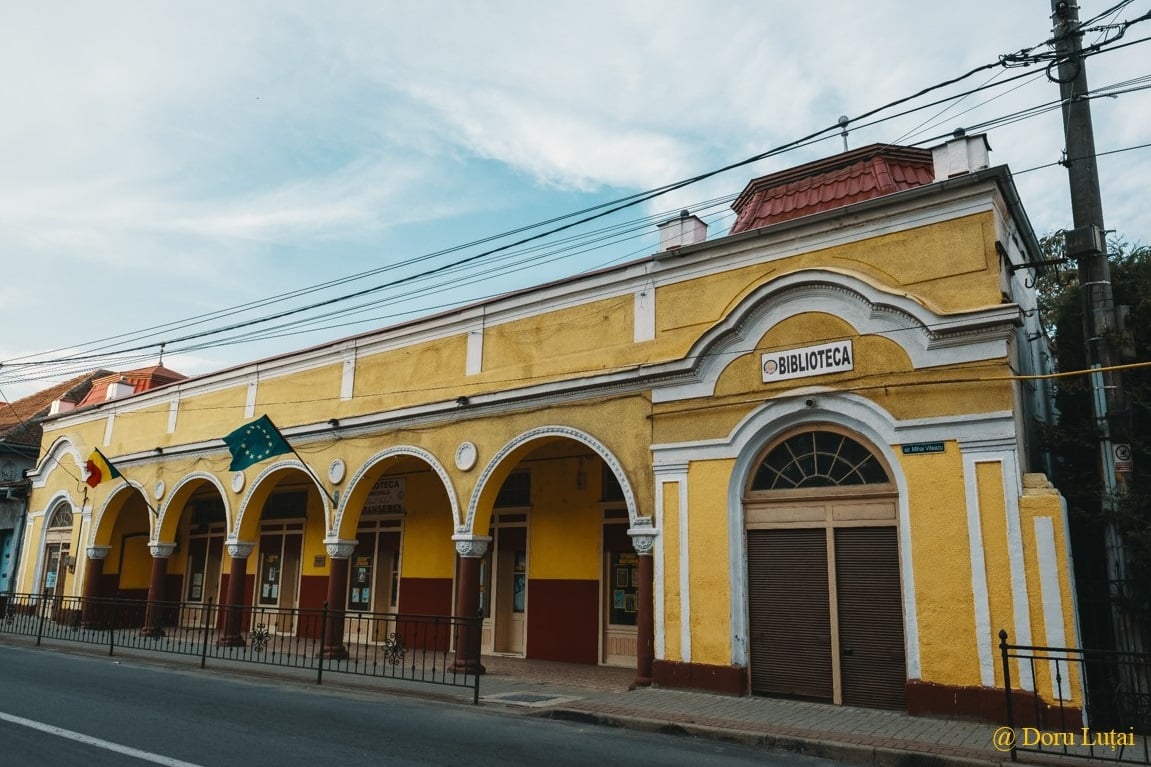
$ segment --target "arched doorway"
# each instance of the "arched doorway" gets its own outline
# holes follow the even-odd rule
[[[71,553],[71,545],[73,522],[73,514],[69,505],[65,502],[60,502],[53,510],[49,517],[45,535],[43,558],[44,566],[41,578],[40,591],[47,603],[49,614],[56,609],[67,592],[66,587],[69,574],[74,570],[74,559]]]
[[[905,709],[906,672],[897,525],[897,493],[888,468],[859,437],[832,426],[806,426],[783,435],[764,450],[748,480],[743,498],[746,530],[750,643],[750,682],[753,693],[882,708]]]

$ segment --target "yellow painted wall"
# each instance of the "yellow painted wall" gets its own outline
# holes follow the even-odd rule
[[[437,476],[429,471],[406,476],[407,488],[407,513],[404,520],[401,565],[401,578],[453,578],[456,554],[451,538],[453,531],[451,513],[447,498]]]
[[[298,372],[288,376],[269,377],[258,382],[255,408],[257,413],[266,414],[277,424],[296,422],[301,412],[316,412],[318,407],[328,408],[339,397],[342,377],[342,364],[334,364]]]
[[[666,660],[679,661],[683,659],[681,637],[682,624],[680,578],[680,531],[679,526],[680,504],[680,483],[676,482],[662,482],[663,502],[657,521],[663,548],[664,578],[664,619]]]
[[[998,646],[998,631],[1004,629],[1013,634],[1014,622],[1010,562],[1007,544],[1007,524],[1005,500],[1003,494],[1003,468],[999,462],[981,462],[976,464],[976,477],[988,588],[988,596],[993,646]],[[1001,664],[996,663],[995,668],[997,686],[1003,684]]]
[[[727,493],[734,464],[732,460],[694,462],[690,464],[688,481],[691,646],[693,662],[724,666],[731,665],[731,610],[729,524]]]
[[[980,680],[977,649],[970,550],[965,498],[963,461],[956,442],[947,442],[944,453],[901,456],[900,469],[907,479],[912,547],[922,678],[942,684],[978,685]]]
[[[599,460],[589,458],[584,461],[585,486],[577,488],[577,472],[581,469],[578,459],[532,460],[525,465],[532,473],[532,508],[529,518],[529,557],[528,571],[531,579],[558,579],[599,580],[601,575],[602,516],[596,502],[600,489]],[[556,444],[556,452],[571,453],[575,447],[569,442]]]

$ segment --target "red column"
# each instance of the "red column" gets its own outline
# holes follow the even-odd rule
[[[100,586],[103,574],[104,560],[110,551],[111,546],[92,546],[87,548],[88,561],[86,565],[82,604],[81,627],[88,629],[98,629],[104,627],[109,610],[108,606],[103,604],[94,604],[92,600],[97,600],[102,596]]]
[[[352,540],[325,541],[330,563],[327,594],[327,620],[324,629],[324,643],[320,653],[321,657],[339,659],[347,658],[349,654],[343,642],[345,623],[345,613],[344,609],[348,586],[349,558],[354,551],[357,541]]]
[[[492,538],[487,536],[454,535],[459,560],[455,613],[455,619],[473,619],[460,623],[455,638],[455,660],[450,669],[456,673],[467,673],[482,674],[486,671],[480,660],[480,640],[482,629],[480,614],[480,563]]]
[[[176,543],[155,543],[148,546],[153,559],[144,623],[141,633],[159,636],[163,635],[162,627],[166,623],[162,604],[166,598],[166,591],[167,561],[176,548]]]
[[[632,688],[651,686],[654,655],[654,572],[652,550],[657,533],[650,518],[638,518],[635,526],[627,531],[638,554],[638,568],[639,582],[637,598],[637,675]]]
[[[253,542],[230,541],[225,544],[231,560],[229,579],[223,614],[223,626],[217,641],[218,646],[245,646],[246,642],[242,634],[242,619],[244,607],[244,596],[246,580],[247,560],[255,546]]]

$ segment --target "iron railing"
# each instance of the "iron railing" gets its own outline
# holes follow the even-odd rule
[[[1007,739],[995,741],[1017,761],[1019,751],[1145,765],[1151,765],[1151,654],[1007,644],[1007,631],[999,631],[1000,647],[1006,695]],[[1020,672],[1028,674],[1042,694],[1013,687],[1011,660],[1018,662]]]
[[[119,648],[199,656],[201,669],[212,659],[315,670],[317,683],[322,683],[324,673],[335,672],[458,687],[472,688],[473,703],[478,703],[481,618],[344,611],[327,609],[272,608],[180,602],[147,602],[115,598],[56,597],[31,594],[8,594],[0,603],[0,633],[34,636],[38,645],[46,638],[106,646],[110,656]]]

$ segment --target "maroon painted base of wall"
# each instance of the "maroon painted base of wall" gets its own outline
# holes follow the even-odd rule
[[[983,721],[1001,725],[1007,723],[1006,696],[1002,688],[950,686],[914,680],[906,684],[906,694],[909,713],[916,716],[941,716],[949,718]],[[1015,690],[1012,695],[1014,726],[1019,727],[1035,727],[1052,730],[1076,730],[1082,727],[1082,711],[1077,708],[1059,708],[1040,699],[1034,693]]]
[[[743,667],[731,666],[721,666],[660,660],[654,660],[652,674],[653,685],[672,688],[688,688],[733,695],[743,696],[749,694],[747,670]]]
[[[403,614],[420,615],[439,615],[448,616],[452,614],[452,578],[402,578],[400,585],[399,612]]]
[[[526,642],[526,654],[528,658],[594,665],[598,663],[598,632],[599,581],[558,579],[528,580],[529,615]]]

